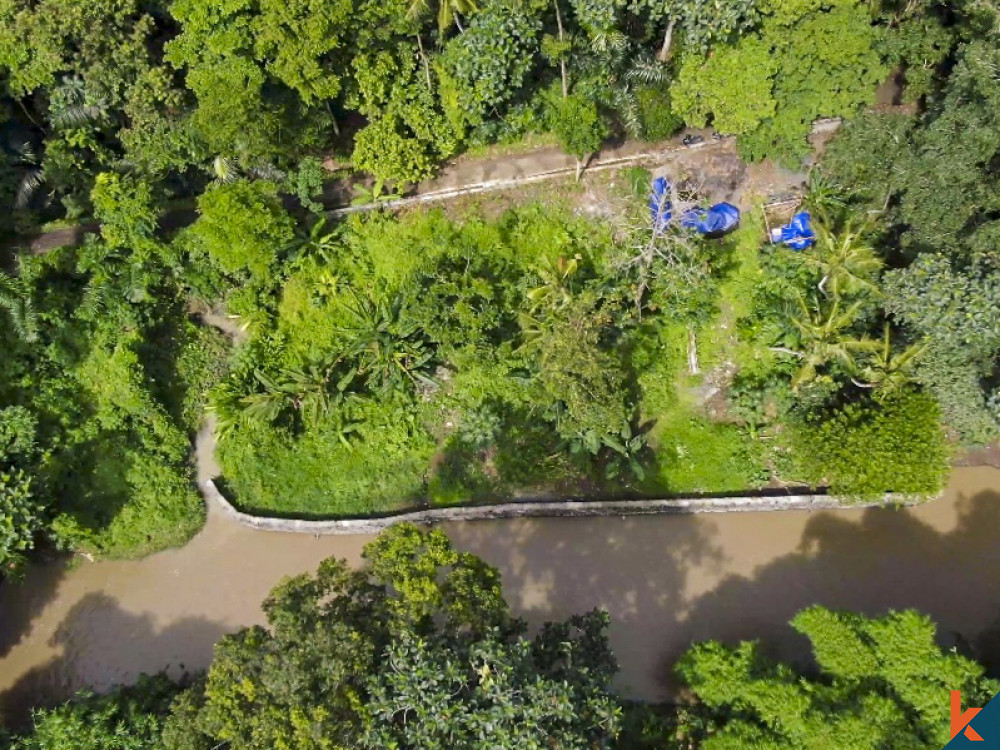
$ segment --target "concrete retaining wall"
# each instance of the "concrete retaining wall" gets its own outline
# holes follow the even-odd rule
[[[890,495],[882,501],[859,503],[847,503],[826,495],[809,494],[762,497],[686,498],[599,501],[576,500],[505,503],[501,504],[427,509],[400,513],[384,517],[328,520],[309,520],[274,518],[251,515],[237,510],[219,491],[211,479],[201,483],[202,492],[209,506],[235,521],[249,527],[266,531],[304,533],[316,535],[377,533],[397,523],[410,522],[422,524],[461,521],[506,519],[524,517],[578,517],[625,516],[727,512],[754,512],[788,510],[825,510],[881,506],[889,504],[913,504],[914,500]]]

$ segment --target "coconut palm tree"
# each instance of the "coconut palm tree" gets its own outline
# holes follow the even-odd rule
[[[885,322],[883,338],[871,348],[871,356],[861,367],[858,374],[861,380],[852,378],[852,382],[859,387],[873,390],[880,395],[887,395],[898,391],[913,381],[915,365],[917,361],[927,348],[927,343],[914,344],[901,351],[893,351],[890,333],[890,324]]]
[[[862,303],[856,302],[844,308],[839,297],[835,297],[826,305],[814,300],[814,304],[808,305],[803,295],[798,295],[798,315],[790,316],[789,323],[795,332],[800,344],[799,348],[771,347],[772,351],[793,356],[800,360],[800,366],[792,380],[792,387],[797,390],[800,385],[816,378],[819,368],[836,363],[849,374],[858,370],[857,355],[862,352],[873,350],[874,343],[866,339],[856,339],[848,332],[857,319]]]
[[[464,31],[461,21],[461,15],[468,15],[479,10],[475,0],[438,0],[438,11],[437,15],[439,30],[443,35],[454,23],[460,31]],[[407,13],[412,18],[421,17],[430,7],[431,0],[412,0]]]
[[[877,277],[884,264],[874,250],[862,237],[862,230],[856,229],[849,223],[841,232],[835,233],[821,225],[817,226],[816,233],[817,240],[814,248],[801,256],[804,262],[823,275],[817,287],[824,296],[858,293],[862,291],[877,293]]]
[[[7,310],[13,328],[18,337],[29,343],[37,340],[37,318],[30,292],[26,284],[19,278],[14,278],[0,272],[0,306]]]
[[[839,216],[845,209],[847,204],[844,195],[843,189],[830,178],[828,174],[815,167],[809,173],[809,179],[807,193],[804,199],[804,206],[815,215],[821,219],[821,223],[830,223],[830,217]]]

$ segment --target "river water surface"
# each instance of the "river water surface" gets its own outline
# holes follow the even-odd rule
[[[1000,470],[987,468],[958,468],[943,499],[910,509],[710,514],[632,518],[532,519],[472,522],[443,526],[458,547],[475,552],[501,569],[508,601],[533,624],[600,605],[612,613],[611,643],[623,667],[618,686],[627,695],[649,699],[668,698],[673,688],[669,665],[693,640],[762,638],[777,657],[804,658],[807,644],[785,624],[797,610],[814,602],[878,615],[892,608],[917,607],[940,622],[943,643],[960,637],[979,650],[995,668],[1000,662],[1000,617]],[[263,620],[258,604],[283,576],[311,570],[325,557],[335,555],[356,563],[369,537],[296,535],[250,530],[212,513],[203,531],[189,545],[138,561],[83,563],[72,569],[55,565],[32,568],[23,582],[0,588],[0,709],[14,717],[32,702],[58,700],[79,687],[105,688],[166,667],[173,675],[206,667],[214,644],[224,633]]]

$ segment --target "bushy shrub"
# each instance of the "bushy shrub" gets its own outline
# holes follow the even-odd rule
[[[637,88],[636,95],[639,107],[639,116],[645,139],[653,141],[667,139],[678,133],[683,127],[684,123],[683,118],[675,112],[670,93],[669,87],[665,85],[648,85]]]
[[[21,470],[6,472],[0,469],[0,575],[11,572],[19,567],[26,553],[34,547],[35,535],[41,531],[44,525],[43,508],[31,492],[31,480]]]
[[[12,750],[126,750],[157,750],[161,747],[160,736],[164,721],[170,710],[171,701],[181,688],[161,675],[151,677],[143,675],[134,686],[118,687],[103,696],[84,691],[57,708],[39,710],[34,714],[31,731],[13,742]]]
[[[788,432],[787,442],[802,479],[818,486],[827,485],[832,493],[858,498],[876,498],[887,492],[895,492],[905,496],[930,496],[941,489],[947,476],[949,451],[945,440],[936,401],[926,393],[910,390],[884,402],[868,401],[849,404],[839,409],[793,425]]]
[[[274,182],[237,180],[210,187],[198,200],[199,218],[187,232],[225,272],[267,278],[282,248],[290,242],[293,236],[293,220],[282,207]]]
[[[552,109],[550,116],[550,128],[557,135],[564,150],[578,159],[582,159],[597,151],[608,132],[607,126],[603,121],[594,102],[577,94],[573,94],[564,99],[559,99]]]

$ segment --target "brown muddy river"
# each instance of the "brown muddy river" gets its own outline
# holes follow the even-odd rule
[[[694,639],[766,638],[776,656],[803,657],[805,643],[785,623],[799,609],[813,602],[875,614],[915,606],[940,622],[943,640],[952,643],[957,634],[981,650],[995,668],[1000,664],[1000,469],[958,468],[944,498],[914,509],[718,514],[637,518],[483,521],[445,527],[458,546],[479,554],[502,569],[508,601],[533,623],[602,605],[612,613],[611,641],[622,665],[619,686],[626,695],[651,699],[667,697],[671,688],[669,665]],[[356,562],[367,537],[314,537],[253,531],[212,516],[202,533],[187,546],[133,562],[84,563],[73,569],[51,566],[32,569],[24,582],[0,589],[0,708],[13,717],[30,702],[53,701],[84,685],[99,689],[168,667],[173,674],[206,667],[215,641],[226,632],[262,620],[258,604],[280,577],[313,569],[321,559],[334,554]]]

